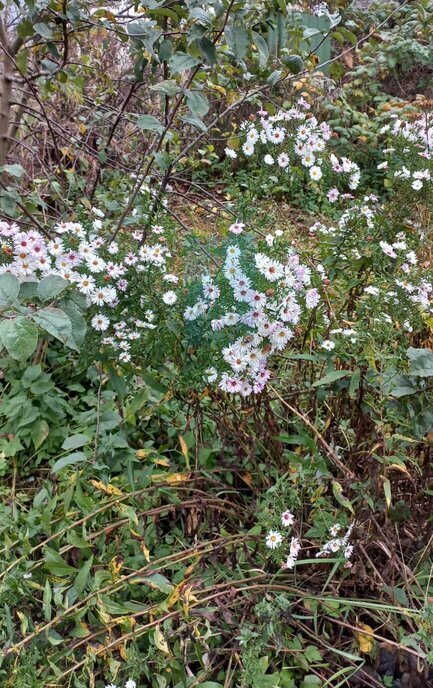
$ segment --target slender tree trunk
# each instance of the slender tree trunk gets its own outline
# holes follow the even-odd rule
[[[8,135],[11,111],[12,89],[14,66],[13,60],[11,54],[11,50],[5,29],[2,21],[0,17],[0,40],[3,57],[2,71],[0,85],[0,166],[5,164],[9,144]]]

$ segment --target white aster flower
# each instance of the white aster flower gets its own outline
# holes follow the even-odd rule
[[[274,530],[270,530],[267,534],[266,539],[266,546],[270,549],[275,549],[281,545],[282,541],[282,536],[279,532]]]

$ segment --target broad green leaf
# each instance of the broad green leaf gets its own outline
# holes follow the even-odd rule
[[[217,61],[217,52],[214,43],[205,36],[197,40],[197,45],[199,49],[201,55],[205,62],[211,66],[215,65]]]
[[[49,435],[49,425],[44,419],[40,419],[36,421],[32,427],[31,432],[32,441],[36,450],[40,447]]]
[[[84,341],[87,328],[86,321],[82,314],[82,310],[76,301],[77,294],[73,294],[71,297],[63,298],[57,305],[63,310],[70,319],[72,326],[72,332],[66,343],[67,346],[79,352]]]
[[[87,460],[87,455],[83,452],[73,452],[73,453],[63,457],[57,460],[51,470],[53,474],[58,472],[67,466],[77,463],[82,462]]]
[[[246,29],[240,26],[233,26],[229,27],[226,27],[224,34],[230,49],[233,53],[236,59],[240,60],[246,56],[250,41],[248,33]]]
[[[0,309],[3,309],[8,306],[12,305],[16,302],[18,295],[20,291],[20,283],[16,276],[9,273],[5,273],[0,276]]]
[[[420,377],[428,377],[433,376],[433,351],[430,349],[418,349],[411,347],[407,350],[407,355],[410,360],[410,372],[412,375],[416,375]]]
[[[160,44],[158,52],[159,58],[162,62],[167,61],[170,59],[173,53],[173,45],[172,41],[168,39],[164,39]]]
[[[48,275],[40,281],[37,287],[37,295],[43,302],[53,300],[69,286],[70,282],[57,275]]]
[[[37,324],[44,330],[64,343],[68,340],[72,333],[72,324],[70,319],[62,309],[51,307],[47,307],[36,312],[32,317],[33,321]]]
[[[155,131],[160,133],[164,131],[164,127],[154,116],[150,115],[142,115],[138,117],[137,126],[141,129],[149,131]]]
[[[266,65],[268,61],[269,57],[269,51],[268,46],[264,38],[258,33],[253,31],[252,34],[253,39],[259,54],[259,63],[260,69],[263,69]]]
[[[284,65],[294,74],[298,74],[304,70],[305,66],[303,59],[298,55],[291,55],[286,57],[282,60]]]
[[[183,121],[199,129],[204,132],[208,131],[207,130],[206,124],[200,119],[199,118],[188,115],[182,117],[182,121]]]
[[[33,25],[34,32],[35,31],[36,32],[44,38],[48,39],[52,39],[53,37],[53,33],[52,29],[49,25],[49,24],[42,22],[38,22]]]
[[[18,316],[12,319],[4,320],[0,321],[0,340],[10,355],[15,359],[19,361],[24,361],[32,355],[36,348],[38,339],[38,330],[28,317]]]
[[[198,91],[194,91],[186,90],[185,94],[188,106],[191,112],[194,117],[201,117],[207,114],[210,106],[208,100],[204,94]]]
[[[180,52],[176,52],[171,58],[169,62],[170,70],[172,74],[180,73],[184,71],[189,70],[200,64],[200,60],[190,55]]]
[[[11,164],[9,165],[3,165],[0,169],[1,171],[6,173],[17,178],[18,178],[22,177],[25,172],[24,168],[19,164]]]
[[[314,383],[313,382],[313,387],[317,387],[329,384],[345,377],[351,374],[351,370],[335,370],[328,373],[322,378]]]
[[[151,91],[162,93],[169,96],[173,96],[182,91],[180,87],[174,79],[167,79],[156,84],[150,87]]]
[[[68,450],[75,449],[79,448],[85,445],[89,442],[89,438],[83,434],[75,434],[65,439],[62,445],[62,449]]]

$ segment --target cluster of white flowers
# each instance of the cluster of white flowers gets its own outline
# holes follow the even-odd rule
[[[167,273],[167,261],[171,255],[164,236],[164,229],[159,226],[152,227],[152,234],[155,238],[155,243],[143,243],[143,232],[134,232],[121,243],[108,242],[101,232],[104,213],[96,208],[92,208],[95,218],[88,229],[78,222],[63,222],[56,225],[50,238],[35,230],[22,231],[16,223],[0,222],[0,236],[2,240],[4,261],[0,266],[0,273],[9,272],[26,281],[36,281],[49,275],[57,275],[70,282],[77,291],[85,296],[87,305],[90,310],[90,324],[94,330],[106,333],[110,327],[112,333],[101,341],[116,350],[120,361],[127,362],[131,359],[131,343],[141,337],[144,330],[154,328],[154,312],[143,306],[143,313],[139,319],[127,317],[130,297],[130,286],[137,274],[152,271],[161,277],[161,283],[177,283],[178,277]],[[162,301],[169,306],[176,301],[177,296],[171,289],[162,293]]]
[[[330,534],[332,539],[329,540],[323,545],[318,553],[316,553],[316,557],[325,557],[334,554],[343,553],[344,559],[349,560],[353,553],[353,545],[349,544],[350,537],[354,527],[353,522],[349,527],[346,532],[342,537],[337,537],[341,529],[341,525],[337,523],[329,529]],[[350,567],[350,564],[345,566]]]
[[[382,127],[381,133],[388,135],[394,145],[384,151],[389,158],[378,165],[378,169],[391,170],[391,175],[395,180],[404,182],[409,180],[412,190],[420,191],[433,181],[431,162],[433,158],[433,117],[427,113],[417,119],[410,121],[404,121],[396,115],[392,115],[393,122]],[[396,151],[401,151],[405,157],[405,163],[396,169],[393,162],[396,158]],[[407,155],[411,151],[415,153],[414,159]]]
[[[224,391],[247,396],[260,393],[270,377],[268,359],[273,353],[283,351],[294,336],[294,328],[299,323],[303,309],[311,309],[318,305],[320,298],[318,290],[311,286],[311,269],[300,262],[298,255],[291,249],[287,250],[284,263],[260,251],[254,253],[254,274],[250,255],[244,257],[240,245],[232,244],[227,249],[221,287],[206,275],[202,280],[202,295],[195,304],[185,309],[184,316],[187,321],[193,321],[206,314],[217,311],[218,316],[211,319],[212,332],[224,331],[231,339],[233,328],[238,336],[221,350],[221,358],[225,369],[219,374],[219,386]],[[236,234],[242,232],[245,227],[238,222]],[[214,380],[215,371],[211,370],[209,374]],[[224,299],[220,298],[224,290]]]
[[[318,182],[322,179],[325,168],[329,168],[333,173],[346,175],[349,189],[353,190],[357,188],[360,182],[360,171],[357,164],[345,158],[340,161],[335,155],[326,153],[327,143],[332,135],[332,131],[326,122],[319,123],[316,117],[310,112],[310,104],[301,97],[294,107],[286,111],[281,110],[271,116],[264,110],[259,110],[256,116],[243,122],[240,128],[246,138],[241,148],[245,156],[251,157],[258,150],[263,157],[263,163],[270,168],[283,169],[289,176],[294,167],[302,166],[312,181]],[[335,202],[341,193],[335,186],[328,194],[329,201]],[[232,159],[238,156],[233,148],[225,148],[226,155]]]
[[[130,679],[126,681],[125,686],[124,688],[137,688],[137,686],[136,682],[131,679]],[[120,688],[115,684],[111,683],[107,685],[106,686],[105,688]]]
[[[349,543],[350,537],[354,527],[354,523],[350,525],[346,532],[342,537],[337,537],[342,527],[338,522],[328,530],[332,539],[328,540],[320,549],[316,554],[316,557],[323,557],[332,554],[342,553],[347,562],[345,567],[349,568],[351,564],[348,561],[352,555],[354,546]],[[298,558],[301,549],[301,545],[299,537],[291,536],[289,547],[289,551],[286,561],[282,564],[282,568],[287,569],[293,569]],[[284,539],[283,533],[278,530],[272,529],[267,532],[265,539],[265,544],[268,549],[275,550],[282,546]],[[295,521],[294,516],[288,509],[281,514],[281,523],[283,527],[288,528],[293,526]]]

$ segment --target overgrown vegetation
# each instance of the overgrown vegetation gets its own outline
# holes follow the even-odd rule
[[[0,319],[1,368],[0,467],[2,562],[0,569],[0,686],[7,688],[185,688],[290,688],[433,685],[432,482],[433,410],[432,281],[433,117],[430,80],[433,69],[431,2],[301,7],[282,0],[179,0],[136,0],[130,3],[77,0],[5,0],[0,3],[1,82],[0,109],[1,220]]]

